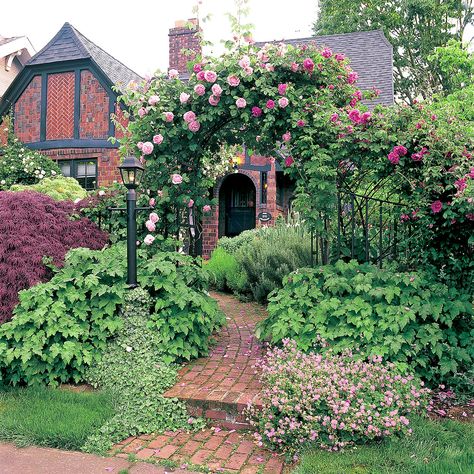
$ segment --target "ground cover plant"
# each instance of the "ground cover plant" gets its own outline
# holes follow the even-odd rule
[[[87,196],[87,191],[81,187],[76,179],[69,177],[57,176],[53,178],[44,178],[39,183],[30,185],[16,184],[11,186],[10,191],[35,191],[49,196],[56,200],[60,201],[82,199]]]
[[[20,446],[35,445],[74,450],[79,450],[89,436],[102,426],[108,418],[112,417],[114,413],[112,399],[109,395],[103,392],[77,392],[65,389],[56,389],[41,387],[17,388],[0,386],[0,440],[12,442]]]
[[[96,225],[86,219],[72,219],[73,207],[72,202],[59,202],[46,195],[35,192],[12,192],[0,191],[0,273],[2,277],[0,283],[0,324],[10,320],[14,306],[18,303],[18,292],[49,279],[52,275],[48,262],[61,267],[66,252],[71,248],[84,247],[99,249],[103,247],[107,241],[107,234],[99,230]]]

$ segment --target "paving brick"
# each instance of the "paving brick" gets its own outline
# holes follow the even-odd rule
[[[199,449],[190,459],[191,463],[199,465],[204,463],[206,460],[212,456],[213,452],[209,450]]]
[[[203,446],[204,449],[208,449],[214,451],[222,444],[223,440],[223,438],[222,437],[214,436],[207,441],[206,442]]]
[[[201,445],[202,443],[198,441],[189,440],[179,451],[179,455],[190,456],[192,456],[198,449]]]
[[[239,470],[244,464],[247,459],[248,456],[245,454],[236,453],[231,455],[227,461],[226,460],[225,467],[227,469],[232,469]]]
[[[170,438],[167,436],[163,435],[159,435],[149,443],[147,447],[149,448],[156,449],[162,448],[164,446],[169,443]]]
[[[157,457],[161,459],[169,459],[179,448],[178,446],[172,445],[167,445],[157,450],[155,450],[155,457]]]
[[[145,448],[137,452],[136,456],[140,459],[148,459],[154,456],[155,454],[155,450],[153,449]]]
[[[220,446],[214,454],[215,457],[224,460],[228,458],[232,452],[233,452],[234,448],[231,444],[225,444]]]

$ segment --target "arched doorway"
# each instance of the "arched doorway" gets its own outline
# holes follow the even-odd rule
[[[220,188],[219,195],[219,237],[225,236],[232,237],[241,233],[242,231],[255,228],[256,222],[256,192],[255,185],[249,177],[240,173],[230,175],[225,178]]]

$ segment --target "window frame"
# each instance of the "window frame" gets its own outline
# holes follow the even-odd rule
[[[57,162],[58,165],[61,169],[61,164],[67,163],[70,164],[70,177],[74,178],[80,183],[82,187],[88,191],[92,190],[97,189],[98,185],[98,160],[95,156],[90,158],[70,159],[58,159]],[[78,166],[83,163],[86,165],[86,175],[83,177],[77,177],[78,170]],[[87,175],[87,164],[94,161],[95,165],[95,175]],[[88,182],[92,178],[93,187],[87,187]],[[84,180],[85,186],[82,185],[80,180]]]

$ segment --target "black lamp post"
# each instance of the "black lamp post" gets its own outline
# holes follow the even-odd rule
[[[133,156],[127,156],[119,167],[120,172],[123,183],[127,189],[127,278],[127,283],[131,289],[138,286],[137,281],[137,242],[136,209],[136,190],[142,177],[144,170],[143,166],[137,158]]]

